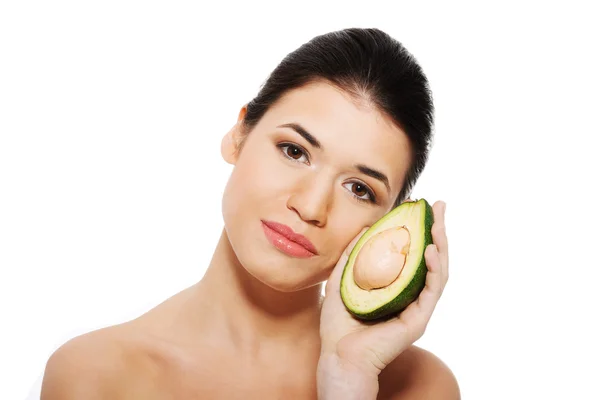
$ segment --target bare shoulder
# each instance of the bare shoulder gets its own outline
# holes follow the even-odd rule
[[[448,366],[440,359],[432,353],[428,351],[413,345],[403,353],[380,373],[380,388],[378,400],[409,399],[433,399],[456,400],[460,399],[460,391],[456,378]]]
[[[132,352],[125,344],[126,335],[118,325],[90,332],[76,337],[68,341],[61,346],[51,355],[46,364],[41,393],[41,400],[98,399],[119,398],[115,395],[119,386],[129,371],[132,360]]]

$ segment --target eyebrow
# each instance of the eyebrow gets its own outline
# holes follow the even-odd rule
[[[313,146],[318,149],[322,149],[322,145],[317,139],[298,123],[287,123],[277,126],[280,128],[291,128],[301,136],[308,142]],[[353,166],[362,173],[380,181],[384,184],[389,192],[392,192],[389,184],[389,180],[386,175],[379,171],[371,168],[363,164],[357,164]]]
[[[300,125],[296,123],[285,123],[287,124],[280,125],[277,127],[286,128],[290,128],[297,132],[300,135],[313,146],[318,149],[321,149],[322,147],[321,143],[311,134],[305,129]]]
[[[389,193],[391,190],[387,176],[381,172],[373,169],[361,164],[356,164],[354,167],[364,174],[372,177],[382,182],[386,187]]]

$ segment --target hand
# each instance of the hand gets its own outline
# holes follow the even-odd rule
[[[335,267],[326,285],[325,298],[322,306],[320,323],[321,351],[319,374],[330,376],[340,376],[339,371],[323,371],[336,365],[342,370],[352,371],[352,380],[362,376],[367,380],[377,379],[378,374],[400,354],[422,336],[448,279],[448,243],[445,230],[445,202],[439,201],[433,205],[434,221],[432,228],[433,244],[427,246],[425,253],[426,264],[428,269],[425,286],[417,299],[398,315],[382,322],[364,322],[354,318],[346,309],[340,296],[340,283],[343,269],[352,249],[358,240],[368,228],[364,228],[351,242],[345,250]]]

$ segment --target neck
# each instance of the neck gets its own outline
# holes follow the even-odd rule
[[[319,325],[322,284],[294,292],[280,292],[264,284],[253,276],[241,265],[232,248],[224,228],[210,264],[203,278],[196,286],[196,294],[203,307],[203,313],[211,323],[211,328],[220,332],[212,332],[230,336],[235,345],[243,349],[255,349],[267,346],[296,346],[304,344],[319,346]]]

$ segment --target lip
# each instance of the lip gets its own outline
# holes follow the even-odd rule
[[[267,237],[273,245],[288,254],[297,257],[311,257],[319,254],[318,253],[315,247],[309,239],[302,235],[294,232],[289,226],[272,221],[261,220]]]

